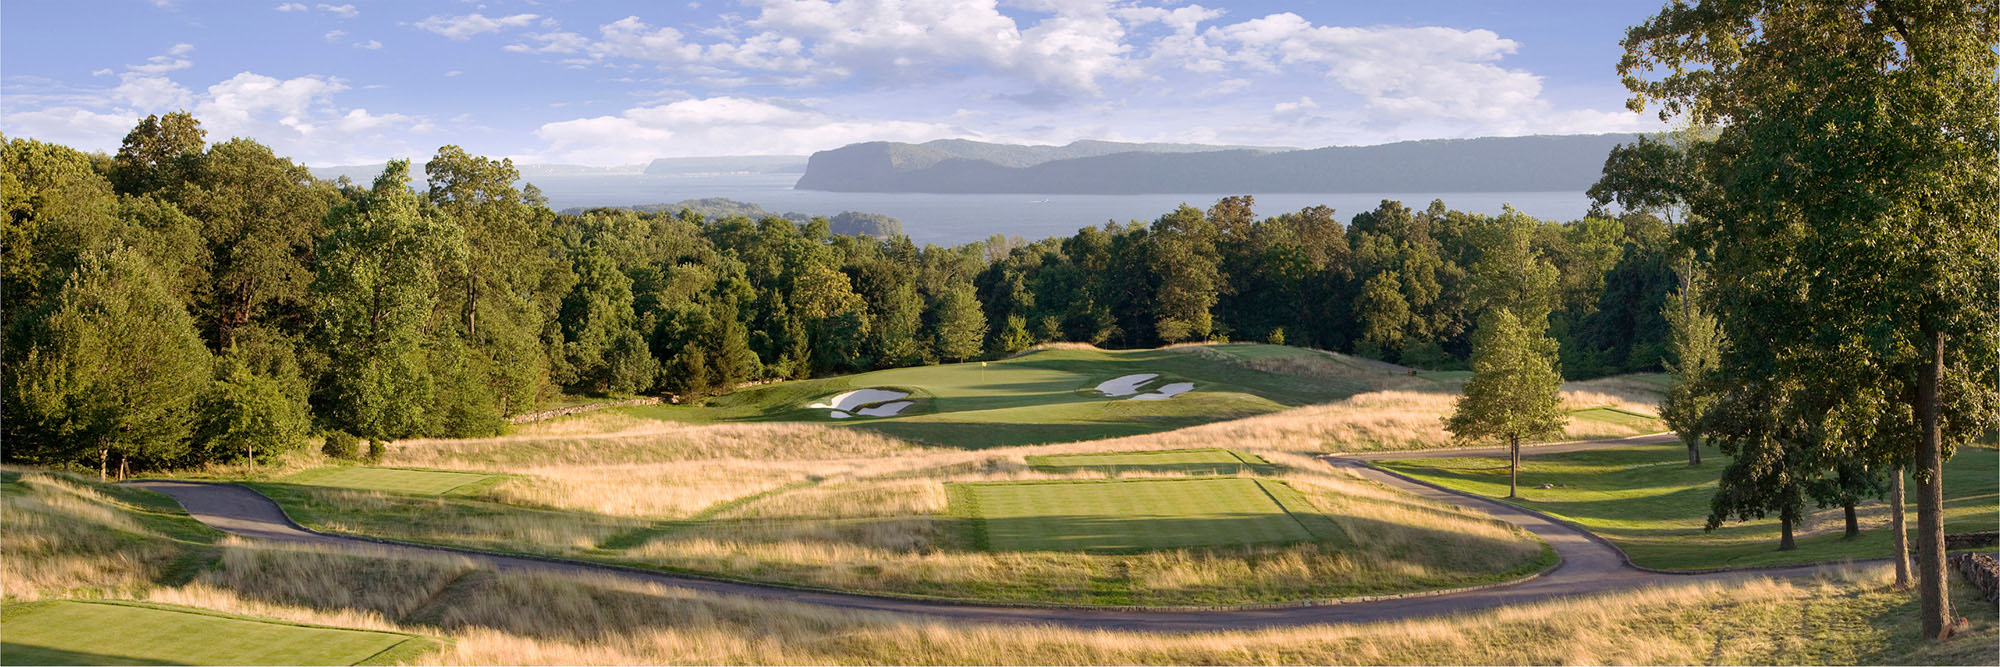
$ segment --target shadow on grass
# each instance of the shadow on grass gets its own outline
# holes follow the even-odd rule
[[[15,665],[177,665],[192,663],[162,661],[107,654],[92,653],[26,643],[8,641],[0,643],[0,664]]]

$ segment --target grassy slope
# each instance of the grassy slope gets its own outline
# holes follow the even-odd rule
[[[1884,529],[1865,530],[1857,540],[1843,540],[1835,511],[1818,530],[1800,537],[1796,551],[1775,551],[1779,528],[1775,518],[1727,523],[1713,532],[1702,531],[1717,477],[1728,461],[1710,448],[1701,467],[1687,467],[1685,449],[1676,442],[1578,453],[1524,457],[1519,505],[1570,519],[1617,543],[1640,565],[1665,569],[1691,569],[1754,566],[1884,557],[1890,552],[1890,536]],[[1997,518],[1995,469],[2000,467],[2000,458],[1993,449],[1969,448],[1961,450],[1946,467],[1947,531],[1992,530]],[[1506,495],[1508,471],[1493,458],[1381,461],[1383,467],[1458,490],[1500,499]],[[1545,483],[1558,485],[1552,489],[1538,488]]]
[[[386,664],[408,660],[439,647],[435,640],[410,635],[327,628],[308,629],[289,623],[181,606],[125,602],[104,598],[139,598],[162,591],[200,585],[229,561],[221,534],[187,515],[174,500],[156,493],[91,481],[75,476],[10,469],[0,472],[0,500],[5,502],[0,541],[7,545],[4,647],[0,647],[0,664]]]
[[[1274,467],[1258,456],[1220,448],[1078,454],[1027,455],[1024,461],[1038,470],[1057,472],[1091,470],[1103,472],[1115,476],[1126,473],[1235,474],[1246,471],[1269,473]]]
[[[802,421],[836,423],[925,443],[970,448],[1075,441],[1150,433],[1343,398],[1365,390],[1365,382],[1312,379],[1260,371],[1181,349],[1139,350],[1046,349],[1002,361],[901,368],[830,378],[789,382],[748,389],[711,399],[703,406],[646,406],[625,409],[632,414],[674,421]],[[846,390],[880,387],[910,391],[916,404],[897,417],[863,420],[832,420],[825,411],[805,408],[812,401]],[[1101,381],[1136,373],[1160,373],[1148,386],[1181,380],[1195,382],[1195,391],[1163,401],[1110,400],[1089,390]],[[1308,353],[1278,346],[1223,346],[1229,355],[1245,359]]]
[[[5,609],[7,632],[0,650],[8,664],[70,665],[235,664],[308,664],[323,665],[392,664],[412,657],[436,645],[432,640],[411,635],[313,626],[228,615],[193,608],[128,603],[63,601],[9,604]]]
[[[285,483],[340,488],[384,491],[417,495],[443,495],[469,486],[492,481],[493,475],[463,472],[372,467],[330,467],[311,469],[281,479]]]

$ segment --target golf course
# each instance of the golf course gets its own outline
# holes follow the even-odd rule
[[[556,641],[533,624],[467,625],[514,595],[630,601],[691,585],[717,601],[684,601],[676,614],[743,594],[759,600],[840,600],[888,614],[952,612],[979,623],[1007,617],[984,604],[1028,605],[1025,620],[1092,628],[1104,620],[1089,609],[1178,609],[1118,622],[1214,628],[1396,619],[1567,595],[1630,594],[1677,581],[1626,567],[1610,543],[1644,566],[1670,570],[1797,564],[1776,576],[1828,576],[1813,565],[1879,557],[1883,531],[1849,542],[1813,523],[1796,552],[1773,552],[1770,521],[1733,524],[1712,535],[1699,530],[1714,470],[1728,459],[1710,451],[1707,467],[1687,467],[1677,444],[1657,438],[1618,439],[1660,430],[1645,378],[1566,386],[1563,398],[1577,433],[1609,433],[1585,449],[1526,458],[1520,507],[1562,518],[1611,541],[1578,539],[1574,529],[1482,504],[1506,478],[1491,454],[1455,455],[1435,432],[1461,378],[1428,379],[1327,353],[1264,344],[1134,350],[1046,349],[1006,360],[759,386],[694,405],[613,408],[519,427],[501,438],[398,441],[377,465],[332,464],[310,458],[258,469],[215,469],[186,477],[244,486],[174,486],[176,497],[206,508],[202,489],[233,489],[272,501],[267,543],[244,542],[203,525],[223,515],[183,515],[174,501],[147,491],[32,473],[7,473],[9,530],[71,535],[24,553],[37,562],[86,562],[141,534],[158,550],[111,589],[65,584],[78,567],[40,568],[7,606],[6,654],[49,664],[190,661],[245,665],[292,659],[331,664],[385,664],[480,649],[496,639],[478,626]],[[1973,526],[1996,515],[1990,448],[1960,451],[1951,471],[1953,526]],[[89,624],[135,622],[216,639],[192,646],[145,634],[110,643],[90,641]],[[911,401],[898,415],[832,419],[829,410]],[[1663,613],[1718,593],[1616,602]],[[466,553],[376,550],[353,538],[474,550]],[[390,562],[394,592],[346,578]],[[1195,387],[1162,400],[1120,401],[1179,381]],[[1803,591],[1772,583],[1751,599],[1768,605]],[[1368,433],[1358,455],[1326,433]],[[1187,613],[1280,604],[1296,611]],[[1407,475],[1434,488],[1320,458]],[[1857,612],[1851,598],[1822,613]],[[327,599],[333,586],[360,587]]]

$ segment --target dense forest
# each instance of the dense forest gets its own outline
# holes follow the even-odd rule
[[[1565,372],[1572,377],[1660,368],[1665,351],[1662,306],[1674,280],[1667,227],[1649,214],[1548,223],[1514,212],[1491,216],[1386,201],[1346,222],[1320,207],[1258,219],[1249,197],[1227,197],[1205,210],[1184,206],[1149,223],[1109,224],[1031,243],[1002,237],[959,247],[916,246],[906,238],[838,235],[829,222],[602,209],[557,215],[511,165],[445,146],[421,169],[394,161],[373,183],[328,182],[248,138],[209,143],[196,118],[178,113],[144,119],[111,157],[17,137],[4,143],[6,459],[45,464],[153,467],[268,455],[323,433],[332,451],[409,436],[475,436],[499,432],[507,417],[569,395],[661,394],[688,401],[751,381],[806,377],[1004,355],[1049,340],[1132,348],[1201,340],[1257,340],[1341,350],[1428,368],[1463,367],[1469,352],[1473,268],[1482,261],[1529,262],[1558,276],[1547,306]]]

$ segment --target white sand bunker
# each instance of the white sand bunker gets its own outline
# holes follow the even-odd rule
[[[914,402],[897,400],[910,396],[907,392],[881,389],[862,389],[837,394],[824,401],[810,404],[807,408],[827,409],[831,410],[831,417],[837,419],[846,419],[857,415],[875,417],[894,416]]]
[[[1124,396],[1137,393],[1140,385],[1159,376],[1153,373],[1143,373],[1124,376],[1105,381],[1096,386],[1096,390],[1108,396]]]
[[[1190,382],[1178,382],[1165,385],[1152,392],[1137,395],[1125,400],[1137,400],[1141,401],[1164,400],[1192,390],[1195,385]]]

